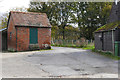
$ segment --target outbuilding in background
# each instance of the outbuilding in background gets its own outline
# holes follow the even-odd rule
[[[7,28],[2,28],[4,29],[0,29],[0,51],[4,51],[7,50]]]
[[[95,42],[95,48],[96,50],[109,51],[113,53],[115,53],[115,48],[116,50],[115,45],[116,40],[118,43],[120,40],[120,2],[118,2],[117,5],[114,3],[113,3],[111,11],[108,22],[107,24],[97,29],[94,34]]]
[[[97,50],[110,51],[114,53],[114,45],[115,41],[120,41],[120,24],[119,26],[120,22],[112,22],[114,23],[110,23],[105,25],[100,28],[98,28],[95,32],[95,36],[94,34],[95,38],[95,49]]]

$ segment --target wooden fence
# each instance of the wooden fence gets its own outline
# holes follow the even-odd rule
[[[82,46],[80,47],[85,46],[87,46],[89,44],[93,44],[94,42],[95,41],[83,40],[85,39],[75,40],[53,40],[53,38],[51,42],[53,46],[54,45],[58,45],[71,46]]]

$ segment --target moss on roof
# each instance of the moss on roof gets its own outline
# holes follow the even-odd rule
[[[97,29],[95,32],[104,31],[110,30],[116,28],[116,27],[120,28],[120,21],[116,21],[116,22],[109,23]]]

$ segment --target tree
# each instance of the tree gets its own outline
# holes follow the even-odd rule
[[[0,23],[1,21],[0,25],[0,29],[8,27],[7,26],[7,25],[9,13],[6,13],[2,14],[2,15],[0,19]],[[25,8],[15,7],[17,8],[11,8],[10,11],[14,11],[25,12],[28,10]]]
[[[88,8],[86,10],[86,16],[85,20],[86,24],[85,22],[87,32],[86,30],[86,33],[88,34],[85,35],[87,39],[93,39],[94,38],[93,33],[95,30],[101,26],[106,24],[108,20],[106,19],[108,19],[111,8],[111,6],[112,6],[110,2],[100,2],[102,3],[98,2],[89,2]]]
[[[93,39],[93,32],[102,25],[106,24],[107,22],[108,17],[111,9],[111,4],[113,3],[107,2],[102,3],[104,2],[71,2],[73,3],[69,2],[30,2],[30,6],[28,10],[28,11],[33,12],[41,12],[46,13],[52,26],[57,26],[59,28],[60,32],[59,34],[61,35],[62,34],[64,40],[65,38],[65,27],[72,24],[77,24],[80,31],[80,35],[79,38],[82,37],[84,37],[90,40],[91,39]]]
[[[85,28],[85,22],[86,24],[85,20],[86,16],[86,8],[88,7],[88,3],[86,2],[74,2],[71,7],[73,12],[73,13],[71,17],[71,23],[76,23],[77,24],[80,31],[81,31],[79,35],[79,39],[81,37],[85,37],[84,34],[85,33],[81,33],[84,31],[85,32],[84,28],[85,30],[84,26]]]
[[[51,24],[54,25],[54,21],[53,23],[52,20],[54,14],[54,10],[55,6],[54,3],[46,2],[36,2],[30,1],[30,4],[28,9],[26,10],[29,12],[37,12],[46,13]]]
[[[51,2],[53,3],[49,2],[32,2],[31,0],[30,5],[30,6],[28,10],[28,11],[33,12],[37,12],[46,13],[48,17],[50,22],[53,26],[57,26],[62,30],[63,38],[64,40],[65,38],[65,34],[64,36],[65,32],[64,30],[65,28],[68,24],[69,20],[69,18],[71,14],[70,8],[69,8],[71,3],[65,2]]]
[[[57,2],[56,4],[55,11],[55,15],[53,16],[54,18],[52,19],[56,21],[55,25],[56,24],[62,31],[63,37],[64,40],[65,38],[65,31],[64,31],[66,26],[70,25],[69,24],[71,13],[71,8],[70,10],[71,3],[67,2]]]
[[[7,26],[8,14],[9,13],[6,13],[2,14],[2,15],[0,19],[0,23],[1,21],[0,25],[0,29],[8,27]]]
[[[71,22],[76,23],[77,23],[80,31],[80,37],[84,37],[88,39],[93,39],[93,33],[96,29],[102,25],[106,24],[107,22],[108,17],[111,9],[111,3],[107,2],[106,3],[104,2],[105,3],[101,2],[103,3],[97,2],[77,2],[72,5],[74,6],[71,6],[73,10],[74,14],[70,17],[72,17]]]

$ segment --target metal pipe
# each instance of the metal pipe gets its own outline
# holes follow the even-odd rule
[[[16,52],[17,50],[17,26],[16,28]]]
[[[114,30],[112,28],[112,38],[113,50],[114,52]]]

